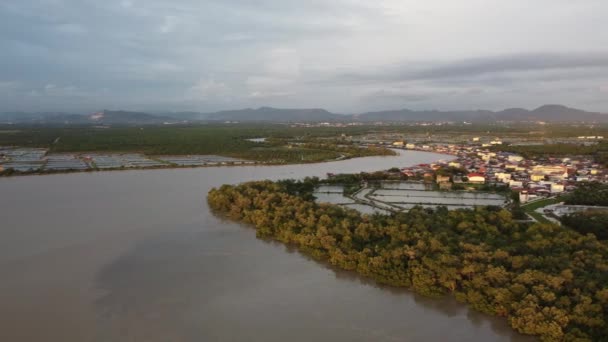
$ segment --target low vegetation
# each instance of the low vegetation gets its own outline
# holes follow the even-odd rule
[[[274,163],[291,163],[314,162],[336,159],[376,155],[394,155],[391,150],[380,148],[363,149],[339,138],[330,138],[342,135],[337,132],[359,133],[361,128],[340,131],[328,128],[318,128],[307,130],[300,128],[291,128],[280,125],[198,125],[196,126],[162,126],[101,128],[89,127],[63,127],[59,128],[37,127],[24,128],[0,135],[0,146],[16,146],[49,148],[51,152],[138,152],[150,155],[167,155],[210,154]],[[268,137],[266,143],[256,143],[246,139]]]

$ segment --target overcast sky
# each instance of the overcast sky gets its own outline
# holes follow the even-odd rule
[[[608,112],[608,0],[373,0],[2,0],[0,6],[0,111],[90,111],[102,109],[208,111],[262,106],[291,107],[321,107],[334,111],[347,113],[396,108],[429,109],[502,109],[508,107],[533,108],[546,103],[558,103],[589,110]]]

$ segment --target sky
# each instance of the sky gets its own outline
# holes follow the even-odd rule
[[[156,111],[209,111],[265,106],[297,108],[322,108],[341,113],[359,113],[364,111],[403,108],[418,109],[502,109],[512,107],[534,108],[544,104],[559,104],[608,113],[608,0],[423,0],[171,0],[7,0],[0,3],[0,111],[48,111],[89,112],[104,109]]]

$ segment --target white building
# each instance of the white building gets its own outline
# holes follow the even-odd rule
[[[496,179],[500,182],[507,183],[511,180],[512,175],[509,173],[502,173],[500,172],[495,174]]]
[[[509,183],[509,185],[511,188],[516,187],[523,187],[523,182],[521,181],[510,180]]]
[[[516,155],[509,155],[508,157],[508,161],[512,163],[517,163],[521,162],[524,158],[522,156]]]
[[[545,179],[545,175],[541,173],[532,173],[530,177],[532,181],[536,182],[541,181],[543,181]]]
[[[485,176],[481,174],[471,173],[472,174],[468,174],[468,181],[471,183],[478,183],[480,184],[485,183]]]
[[[519,193],[519,200],[521,204],[526,203],[530,200],[530,196],[528,192],[524,190]]]
[[[533,173],[543,174],[546,175],[560,173],[566,173],[567,175],[567,168],[563,166],[559,165],[538,165],[533,167]]]
[[[550,189],[551,193],[560,193],[564,192],[564,185],[562,184],[558,184],[554,183],[552,184]]]

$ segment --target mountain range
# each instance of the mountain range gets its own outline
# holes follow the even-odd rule
[[[320,108],[302,109],[286,109],[266,107],[221,111],[209,113],[189,112],[182,112],[150,113],[126,111],[116,111],[106,110],[87,115],[79,114],[54,112],[38,113],[22,113],[18,112],[0,113],[0,123],[19,124],[91,125],[145,125],[168,124],[191,122],[283,122],[384,122],[388,123],[425,121],[430,122],[446,121],[457,122],[494,122],[498,121],[513,122],[530,122],[534,121],[557,122],[608,122],[608,114],[585,111],[560,105],[544,105],[533,110],[529,110],[521,108],[511,108],[500,111],[479,110],[463,111],[420,111],[405,109],[370,112],[358,114],[336,114]]]

